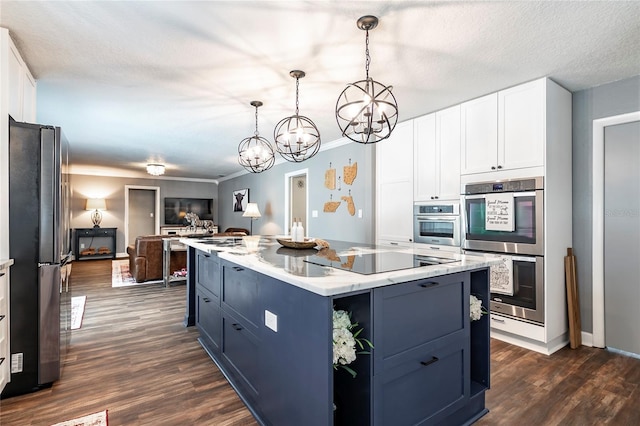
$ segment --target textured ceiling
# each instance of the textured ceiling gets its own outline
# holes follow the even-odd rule
[[[640,74],[640,1],[569,2],[539,1],[506,2],[354,1],[43,1],[0,1],[0,26],[8,29],[38,83],[38,122],[61,126],[71,143],[73,170],[125,175],[142,172],[148,160],[167,164],[166,176],[214,179],[244,170],[237,163],[237,143],[254,133],[255,121],[252,99],[265,102],[259,113],[259,133],[273,142],[273,128],[279,120],[295,112],[295,82],[288,71],[301,68],[308,75],[300,81],[300,113],[314,120],[325,144],[341,137],[334,115],[336,100],[346,84],[364,78],[364,32],[356,28],[356,19],[370,13],[380,18],[378,27],[370,32],[371,77],[393,87],[402,121],[488,93],[547,75],[572,92]]]

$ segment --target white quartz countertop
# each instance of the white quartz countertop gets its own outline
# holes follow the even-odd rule
[[[331,296],[415,280],[483,268],[501,262],[489,256],[462,254],[427,249],[390,247],[365,244],[330,241],[330,249],[335,249],[333,258],[340,261],[335,262],[336,267],[308,263],[319,257],[316,249],[299,250],[281,247],[274,236],[260,238],[259,246],[248,248],[241,238],[233,239],[223,237],[203,238],[184,238],[179,241],[204,252],[215,253],[221,258],[323,296]],[[350,262],[358,261],[358,257],[374,257],[379,264],[398,253],[405,253],[422,256],[445,258],[454,262],[375,273],[367,275],[342,269],[347,268]]]
[[[7,268],[14,264],[14,260],[12,259],[0,259],[0,270],[2,270]]]

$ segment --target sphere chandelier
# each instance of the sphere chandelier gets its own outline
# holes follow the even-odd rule
[[[335,115],[343,135],[353,141],[364,144],[375,143],[388,138],[395,127],[398,119],[398,108],[396,100],[392,92],[392,86],[387,86],[372,79],[369,75],[369,69],[371,60],[369,52],[369,31],[375,28],[378,23],[378,17],[367,15],[358,19],[357,24],[359,29],[366,31],[366,40],[365,59],[366,79],[349,84],[341,93],[337,101]]]
[[[238,162],[248,171],[254,173],[260,173],[269,169],[274,165],[275,157],[273,149],[268,141],[263,137],[259,136],[258,127],[258,108],[264,104],[260,101],[253,101],[249,104],[255,107],[255,131],[253,136],[243,139],[238,146]]]
[[[321,141],[319,131],[311,119],[304,116],[299,115],[299,79],[306,75],[304,71],[294,70],[289,74],[296,79],[296,107],[294,115],[283,119],[277,124],[274,130],[274,138],[276,149],[281,156],[288,161],[293,162],[301,162],[314,156],[319,150]]]

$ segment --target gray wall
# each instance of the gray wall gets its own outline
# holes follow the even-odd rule
[[[578,278],[582,329],[587,332],[592,332],[592,270],[591,266],[592,246],[592,153],[593,145],[592,124],[593,120],[640,110],[640,75],[632,78],[619,81],[573,93],[573,247],[577,262],[577,274]],[[637,240],[640,236],[635,236]]]
[[[309,237],[368,243],[374,242],[374,219],[373,221],[375,184],[374,175],[374,146],[349,143],[339,147],[322,151],[312,158],[301,163],[293,163],[287,162],[275,165],[271,170],[258,174],[248,173],[238,177],[224,181],[219,184],[219,213],[221,230],[231,227],[250,228],[250,218],[243,218],[241,213],[234,213],[232,206],[234,190],[249,188],[249,201],[258,203],[262,217],[254,221],[253,232],[265,235],[284,234],[285,174],[291,172],[308,168],[309,220],[306,230]],[[351,186],[343,184],[341,191],[327,189],[324,185],[325,172],[329,167],[329,162],[339,176],[343,176],[343,166],[349,165],[349,158],[352,163],[358,162],[357,177]],[[335,213],[323,213],[324,202],[329,201],[332,193],[334,201],[339,201],[341,196],[347,196],[350,188],[356,209],[363,209],[363,217],[359,219],[357,214],[351,217],[347,211],[346,203],[342,203]],[[314,219],[310,213],[314,210],[318,210],[318,217]]]
[[[218,191],[217,184],[208,182],[180,181],[172,180],[112,177],[81,175],[72,175],[70,180],[72,189],[71,206],[71,228],[89,228],[93,226],[90,216],[90,212],[84,210],[86,198],[106,198],[107,211],[103,212],[101,227],[117,228],[116,250],[118,254],[126,252],[126,246],[124,236],[125,197],[124,193],[125,185],[150,186],[160,188],[160,225],[164,225],[164,216],[163,201],[165,197],[210,198],[214,200],[214,223],[219,219],[216,213],[218,202]]]

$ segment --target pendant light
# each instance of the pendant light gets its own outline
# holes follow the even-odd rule
[[[306,117],[299,115],[299,79],[305,77],[305,71],[293,70],[289,74],[296,79],[296,107],[294,115],[283,119],[277,124],[274,130],[274,137],[276,149],[280,155],[288,161],[293,162],[301,162],[314,156],[319,150],[321,141],[319,131],[313,121]]]
[[[378,23],[378,17],[367,15],[358,19],[357,24],[359,29],[366,31],[366,40],[365,59],[366,79],[348,84],[339,96],[336,106],[336,118],[343,135],[356,142],[365,144],[374,143],[388,138],[395,127],[398,119],[398,109],[396,100],[392,92],[392,86],[387,86],[372,79],[369,75],[369,69],[371,60],[369,52],[369,31],[375,28]]]
[[[269,169],[274,165],[275,157],[273,149],[268,141],[259,135],[258,128],[258,108],[264,104],[260,101],[253,101],[249,104],[255,107],[255,131],[253,136],[243,139],[238,146],[239,157],[238,158],[239,164],[243,166],[247,171],[254,173],[260,173]]]

